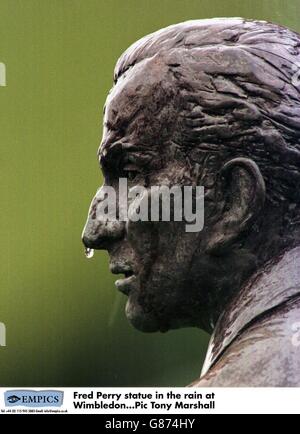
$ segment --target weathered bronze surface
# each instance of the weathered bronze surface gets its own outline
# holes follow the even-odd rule
[[[168,27],[143,38],[128,49],[120,58],[115,69],[115,84],[107,99],[104,115],[104,130],[99,157],[106,185],[113,186],[117,191],[119,177],[128,177],[129,186],[142,185],[148,188],[154,185],[203,185],[205,189],[205,224],[202,232],[186,233],[184,222],[139,222],[103,221],[96,212],[103,198],[103,189],[98,191],[92,203],[82,240],[88,248],[109,250],[112,273],[124,273],[125,277],[116,286],[128,296],[126,315],[135,327],[146,332],[162,331],[182,327],[198,327],[213,333],[202,375],[194,384],[201,386],[300,386],[300,348],[297,334],[300,327],[300,89],[297,70],[300,66],[300,35],[272,23],[235,18],[192,21]]]

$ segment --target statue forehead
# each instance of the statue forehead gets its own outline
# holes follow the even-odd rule
[[[124,73],[110,92],[107,98],[105,111],[104,122],[109,121],[113,126],[118,125],[119,119],[127,121],[131,119],[137,111],[146,112],[146,103],[153,104],[159,97],[159,90],[162,83],[166,78],[167,68],[165,64],[159,57],[155,59],[147,59],[141,62]]]
[[[159,57],[144,60],[124,73],[110,92],[106,101],[104,115],[104,125],[103,138],[99,152],[107,151],[116,141],[120,141],[145,146],[149,145],[151,146],[158,142],[158,137],[162,138],[161,133],[170,121],[170,112],[177,110],[173,103],[171,84],[168,79],[169,72],[166,63]]]

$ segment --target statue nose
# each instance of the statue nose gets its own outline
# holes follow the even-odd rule
[[[91,219],[89,215],[88,218],[82,234],[82,241],[84,245],[87,249],[106,249],[107,247],[108,240],[104,233],[105,232],[99,228]]]
[[[113,215],[103,212],[103,203],[104,197],[103,188],[101,188],[93,199],[88,214],[87,221],[83,230],[82,241],[85,247],[89,249],[108,249],[111,243],[123,237],[125,229],[125,222],[120,221]]]

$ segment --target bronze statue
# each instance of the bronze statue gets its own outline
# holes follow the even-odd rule
[[[186,232],[182,221],[113,221],[99,217],[98,209],[104,197],[101,188],[93,199],[82,240],[88,249],[108,249],[113,274],[124,273],[125,277],[115,284],[128,298],[125,314],[134,326],[144,332],[164,331],[181,327],[198,327],[210,332],[212,336],[201,377],[192,384],[199,386],[300,386],[300,350],[297,336],[300,325],[300,88],[296,75],[300,62],[300,35],[281,26],[261,21],[223,18],[191,21],[171,26],[145,37],[131,46],[117,62],[114,77],[115,84],[106,101],[103,138],[99,151],[99,159],[106,184],[118,189],[118,178],[127,178],[129,186],[142,185],[148,189],[153,185],[202,185],[205,189],[205,224],[201,232]]]

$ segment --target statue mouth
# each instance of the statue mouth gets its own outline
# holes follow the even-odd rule
[[[112,263],[110,266],[110,271],[114,274],[124,274],[125,277],[117,280],[115,283],[115,285],[119,291],[125,294],[125,295],[129,295],[130,292],[133,287],[135,282],[136,282],[137,277],[132,269],[130,265],[124,264]]]

